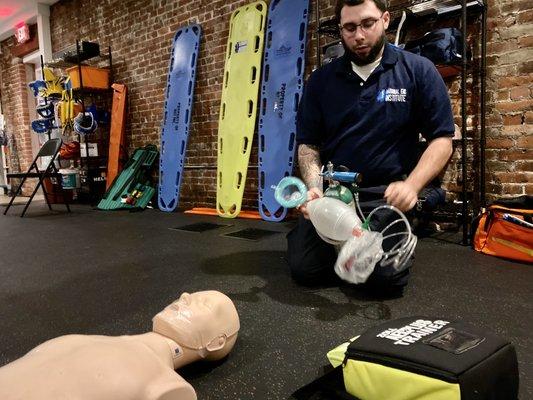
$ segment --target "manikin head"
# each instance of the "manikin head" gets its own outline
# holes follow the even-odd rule
[[[339,24],[340,34],[347,55],[356,65],[366,65],[373,62],[381,56],[386,39],[385,32],[388,27],[390,20],[390,15],[387,10],[388,0],[338,0],[336,6],[336,18]]]
[[[153,331],[171,339],[181,346],[198,352],[201,357],[210,360],[216,360],[225,357],[231,350],[235,343],[240,326],[237,311],[231,299],[219,291],[203,291],[190,294],[184,293],[176,300],[153,318]]]

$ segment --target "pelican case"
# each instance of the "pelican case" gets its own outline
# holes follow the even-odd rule
[[[346,391],[360,400],[509,400],[517,399],[519,382],[517,358],[514,346],[505,340],[483,330],[463,323],[428,317],[408,317],[390,321],[368,330],[348,345],[343,364],[343,374]]]

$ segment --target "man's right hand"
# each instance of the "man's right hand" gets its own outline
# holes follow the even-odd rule
[[[304,218],[309,220],[309,216],[307,208],[307,203],[310,201],[323,197],[323,193],[320,189],[315,187],[308,190],[307,195],[307,201],[298,208],[304,217]]]

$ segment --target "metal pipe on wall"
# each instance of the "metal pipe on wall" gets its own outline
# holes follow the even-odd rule
[[[317,51],[316,59],[317,63],[316,64],[316,68],[319,68],[321,64],[320,43],[320,19],[319,4],[319,0],[315,0],[315,6],[316,30],[315,28],[316,34],[316,53]]]
[[[486,127],[486,70],[487,24],[487,12],[488,5],[484,2],[482,10],[481,55],[481,102],[480,111],[481,115],[480,122],[480,203],[481,207],[486,207],[486,190],[485,167]]]
[[[462,167],[462,214],[463,236],[462,243],[467,246],[468,242],[468,213],[467,184],[467,142],[466,133],[467,135],[466,92],[467,66],[467,16],[467,4],[466,0],[462,0],[462,11],[461,25],[463,37],[462,60],[461,87],[461,107],[462,129],[461,147],[462,151],[461,161]]]

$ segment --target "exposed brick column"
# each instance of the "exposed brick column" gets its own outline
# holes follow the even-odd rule
[[[530,1],[525,0],[489,0],[488,29],[488,43],[487,52],[488,56],[487,97],[488,102],[487,117],[487,190],[490,198],[508,195],[533,194],[533,12]]]
[[[12,149],[10,162],[11,172],[26,171],[29,167],[33,159],[32,151],[30,122],[28,106],[27,87],[25,67],[21,59],[12,56],[10,49],[14,44],[14,39],[10,38],[1,43],[2,54],[0,58],[2,108],[6,123],[5,129],[10,137]],[[23,194],[29,194],[35,186],[34,182],[29,181],[23,188]]]

